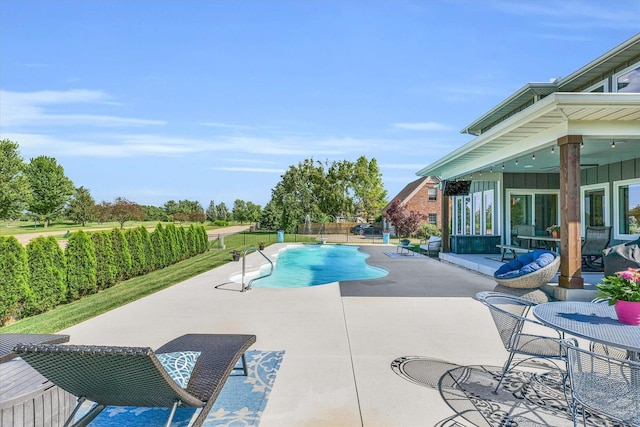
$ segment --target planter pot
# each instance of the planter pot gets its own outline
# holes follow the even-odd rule
[[[327,242],[327,238],[320,238],[321,244],[326,244]]]
[[[233,261],[239,261],[240,257],[239,253],[238,255],[232,254],[232,257]]]
[[[617,315],[620,322],[627,324],[634,325],[640,325],[640,302],[636,302],[622,301],[620,300],[615,303],[614,307]]]
[[[558,238],[560,233],[557,231],[552,231],[551,233],[553,238]]]

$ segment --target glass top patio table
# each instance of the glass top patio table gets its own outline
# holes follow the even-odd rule
[[[543,323],[553,328],[581,338],[625,349],[629,351],[631,359],[640,361],[640,326],[624,324],[618,320],[614,307],[604,303],[565,301],[563,302],[552,302],[540,304],[533,308],[533,315]]]

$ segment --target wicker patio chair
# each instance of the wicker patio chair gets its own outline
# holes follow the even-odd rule
[[[611,226],[586,226],[585,237],[581,250],[583,267],[596,271],[604,271],[603,258],[603,250],[609,247]]]
[[[560,345],[563,336],[560,332],[545,326],[534,319],[527,317],[529,311],[536,303],[526,299],[493,291],[487,291],[476,294],[476,299],[488,307],[505,349],[510,353],[503,367],[501,377],[494,391],[497,392],[506,374],[523,362],[535,358],[548,359],[552,361],[565,361],[565,354]],[[550,334],[549,336],[534,334],[524,330],[526,325],[544,327]],[[513,364],[516,355],[524,357]]]
[[[521,255],[517,258],[504,265],[495,272],[494,278],[498,284],[511,288],[522,289],[531,289],[539,287],[551,281],[555,276],[560,266],[561,259],[559,255],[554,254],[554,260],[550,263],[532,272],[514,277],[504,277],[499,273],[507,273],[511,264],[517,265],[518,261],[522,263],[527,262],[522,260],[531,258],[535,261],[537,255],[544,253],[553,253],[546,250],[536,250],[530,253]]]
[[[239,359],[243,359],[243,369],[246,376],[245,352],[256,340],[255,335],[215,334],[189,334],[177,338],[163,345],[155,351],[147,347],[131,347],[17,344],[15,352],[50,381],[78,397],[78,403],[68,422],[72,422],[79,407],[86,399],[95,403],[91,410],[73,425],[86,426],[107,406],[170,407],[171,411],[166,426],[170,425],[177,405],[202,409],[192,426],[201,426],[227,379]],[[200,352],[186,387],[182,388],[171,378],[158,359],[157,354],[186,351]]]
[[[582,412],[583,425],[586,425],[585,411],[596,412],[621,423],[632,426],[640,426],[640,362],[617,358],[592,352],[578,347],[575,343],[562,341],[562,345],[566,352],[568,360],[568,370],[572,399],[572,407],[574,426],[578,424],[578,412]]]

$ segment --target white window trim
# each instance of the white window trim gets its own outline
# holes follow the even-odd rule
[[[609,83],[608,79],[605,79],[600,82],[593,85],[584,90],[585,93],[591,92],[597,88],[602,86],[603,88],[603,92],[610,92]]]
[[[617,92],[618,91],[617,86],[617,82],[618,78],[638,68],[640,68],[640,62],[638,62],[634,64],[613,75],[612,77],[612,81],[611,85],[612,85],[611,91],[613,92],[613,91]]]
[[[474,192],[471,201],[471,226],[470,235],[484,235],[483,226],[483,203],[484,201],[482,192]],[[481,223],[476,224],[476,212],[478,213],[479,221]],[[476,225],[479,230],[479,234],[475,233],[476,229]],[[479,207],[476,202],[479,200]]]
[[[614,238],[620,240],[634,240],[638,238],[638,234],[621,234],[619,227],[619,187],[626,185],[635,184],[640,184],[640,178],[635,178],[631,179],[618,181],[613,181],[613,222]]]
[[[487,208],[486,203],[486,199],[487,195],[491,194],[492,199],[491,220],[492,227],[491,230],[491,235],[496,235],[496,221],[495,223],[496,215],[496,207],[495,194],[494,190],[484,190],[482,197],[482,216],[481,214],[482,222],[482,234],[486,234],[487,227],[486,224],[486,210]]]
[[[609,192],[610,188],[608,183],[600,183],[598,184],[586,185],[581,187],[580,207],[581,209],[581,229],[582,237],[584,237],[586,232],[585,215],[585,200],[586,196],[585,194],[587,191],[603,189],[605,201],[604,206],[604,223],[606,227],[611,225],[610,209],[611,201]]]

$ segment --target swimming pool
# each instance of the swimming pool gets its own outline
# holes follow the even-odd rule
[[[287,288],[307,287],[347,280],[359,280],[383,277],[388,274],[387,270],[366,264],[365,260],[369,255],[359,251],[357,246],[337,245],[301,245],[297,246],[289,246],[280,251],[277,257],[273,274],[267,277],[252,282],[252,287]]]

